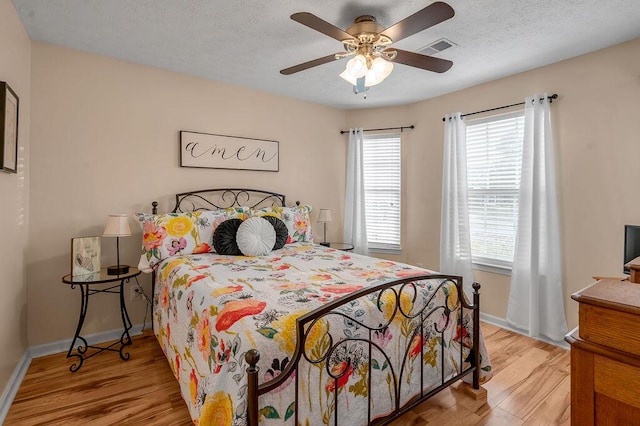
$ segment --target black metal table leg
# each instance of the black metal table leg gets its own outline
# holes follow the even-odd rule
[[[124,294],[124,283],[130,281],[130,278],[126,278],[121,280],[120,285],[120,307],[121,315],[123,326],[123,332],[121,336],[120,341],[121,346],[119,352],[121,359],[126,360],[130,359],[130,354],[128,352],[124,352],[125,347],[132,344],[132,341],[130,336],[129,331],[132,326],[126,307],[125,299]]]
[[[129,283],[131,278],[135,278],[137,283],[137,277],[141,272],[135,268],[131,268],[129,273],[118,275],[109,275],[105,267],[98,273],[87,276],[77,276],[67,275],[61,280],[65,283],[70,284],[72,289],[79,285],[81,292],[81,307],[77,327],[69,349],[67,353],[67,358],[73,357],[77,358],[70,368],[70,372],[78,372],[85,360],[104,351],[111,351],[118,352],[121,359],[127,361],[130,357],[130,353],[125,350],[127,346],[133,345],[130,333],[132,324],[127,311],[125,299],[125,283]],[[89,296],[98,293],[110,293],[119,295],[120,312],[123,329],[120,339],[106,346],[90,345],[85,338],[81,336],[83,326],[87,313]],[[92,285],[112,283],[110,287],[103,288],[92,288]],[[94,350],[89,352],[89,348]]]
[[[71,373],[77,371],[82,365],[85,358],[84,358],[83,354],[87,352],[88,346],[87,342],[80,334],[84,321],[86,315],[88,303],[88,285],[80,284],[79,286],[81,290],[81,308],[77,326],[71,345],[67,354],[67,358],[74,357],[78,357],[78,362],[71,365],[70,369]],[[77,349],[78,353],[72,353],[76,343],[76,340],[81,340],[84,345],[80,344]],[[76,286],[72,285],[72,289]]]

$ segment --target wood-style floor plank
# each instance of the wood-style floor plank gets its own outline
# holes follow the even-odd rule
[[[570,391],[571,381],[568,375],[553,391],[537,409],[532,414],[524,424],[526,426],[553,425],[558,425],[569,426],[571,421],[570,404]]]
[[[61,353],[33,360],[5,420],[5,425],[156,425],[179,426],[192,424],[187,407],[180,394],[179,386],[153,334],[147,332],[134,338],[133,345],[129,347],[130,361],[122,362],[116,353],[106,352],[87,360],[78,372],[70,373],[68,369],[72,362]],[[569,351],[484,323],[482,327],[495,376],[483,386],[489,391],[487,400],[475,400],[464,391],[465,383],[457,383],[391,423],[392,426],[461,425],[570,425],[570,360]]]

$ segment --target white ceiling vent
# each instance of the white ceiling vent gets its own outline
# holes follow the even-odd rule
[[[456,44],[449,40],[444,38],[442,38],[424,47],[417,52],[422,54],[429,55],[433,55],[450,48],[456,46]]]

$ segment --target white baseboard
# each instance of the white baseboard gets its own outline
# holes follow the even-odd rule
[[[66,339],[61,341],[29,347],[31,358],[36,358],[57,353],[67,352],[72,342],[72,339]],[[123,330],[121,329],[112,330],[83,336],[87,341],[89,345],[120,339]],[[131,336],[142,334],[142,324],[132,326],[129,332]]]
[[[3,424],[5,418],[22,382],[31,362],[31,358],[29,349],[27,349],[19,361],[2,394],[0,397],[0,424]]]
[[[558,341],[552,340],[543,336],[536,337],[528,336],[528,333],[526,331],[516,328],[512,327],[505,319],[481,312],[480,315],[480,319],[483,321],[501,328],[536,339],[552,345],[560,347],[564,349],[571,349],[568,343],[564,341]]]
[[[72,341],[72,338],[60,341],[31,347],[25,351],[8,382],[0,398],[0,426],[4,423],[5,418],[31,363],[32,359],[57,353],[63,354],[67,352]],[[122,329],[118,329],[84,336],[89,345],[120,339],[122,333]],[[143,329],[143,324],[133,325],[130,331],[130,335],[133,336],[141,334]]]

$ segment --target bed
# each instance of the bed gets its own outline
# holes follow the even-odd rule
[[[216,189],[177,194],[175,208],[168,215],[157,215],[158,202],[153,202],[153,215],[138,214],[143,233],[143,247],[140,268],[153,274],[153,329],[179,384],[195,425],[294,424],[299,425],[384,424],[405,413],[419,403],[463,378],[475,389],[491,377],[491,368],[479,327],[479,284],[473,283],[473,305],[463,296],[461,279],[404,264],[340,251],[312,243],[310,206],[286,206],[284,195],[266,191],[242,189]],[[262,256],[229,256],[214,252],[210,238],[223,223],[266,215],[279,217],[287,226],[288,236],[285,246]]]

